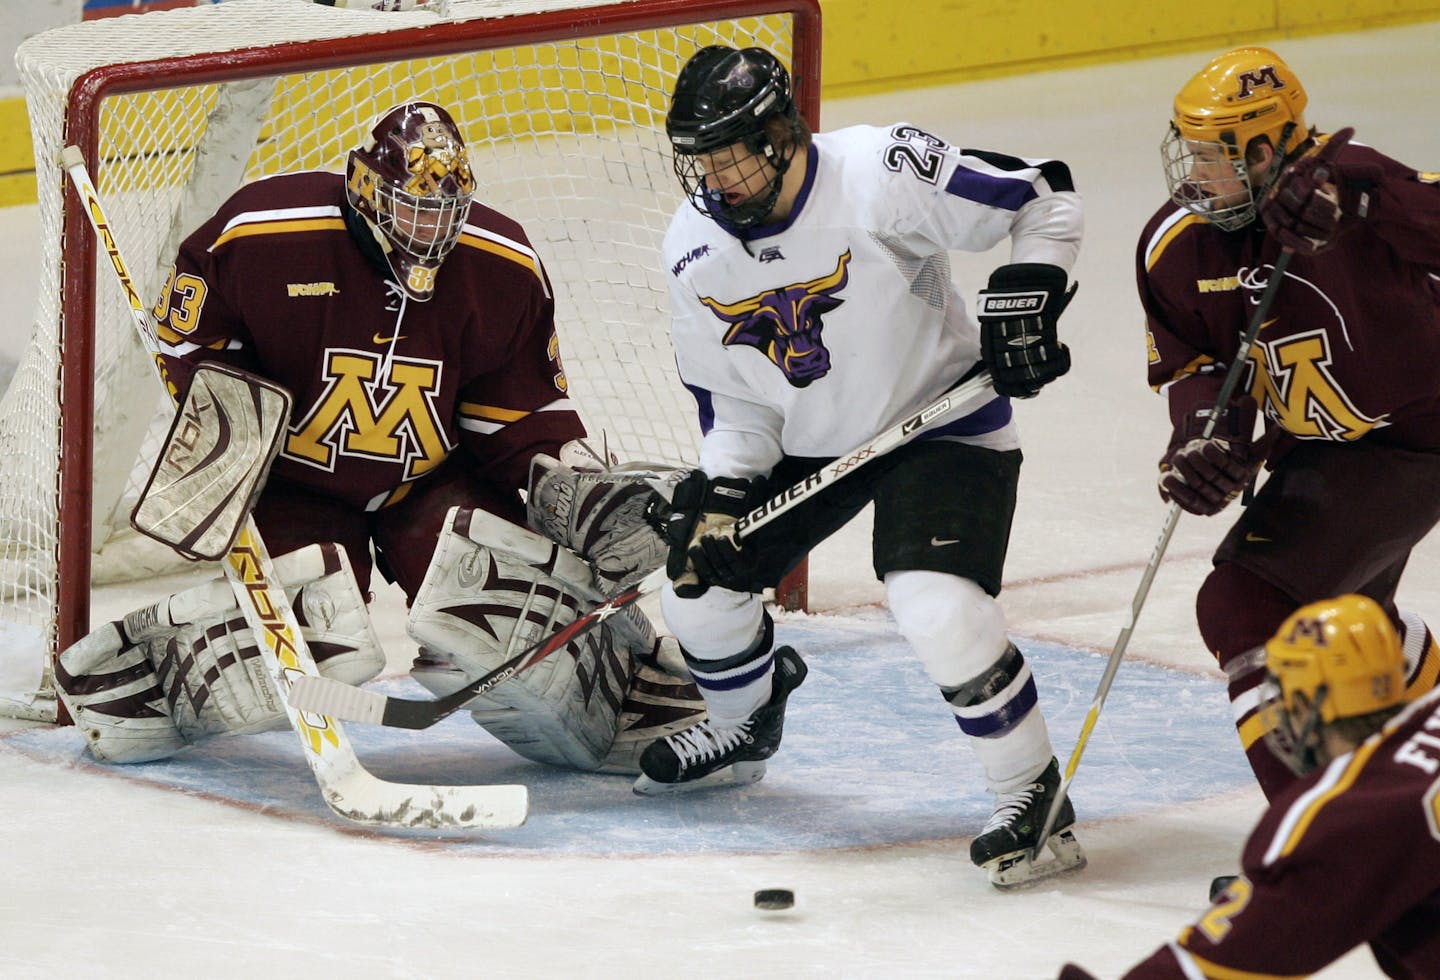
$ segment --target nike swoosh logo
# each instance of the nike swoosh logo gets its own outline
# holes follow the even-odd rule
[[[385,345],[401,339],[405,339],[405,335],[398,335],[390,337],[385,337],[377,333],[372,336],[373,342],[378,345]]]
[[[1246,542],[1259,543],[1271,543],[1274,539],[1259,535],[1252,532],[1247,532],[1244,539]]]
[[[937,537],[932,537],[930,543],[932,547],[941,547],[958,543],[959,539],[941,539]]]

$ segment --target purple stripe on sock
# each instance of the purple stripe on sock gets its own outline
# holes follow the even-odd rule
[[[774,659],[772,654],[766,656],[748,669],[721,677],[712,676],[695,671],[692,663],[692,675],[696,686],[705,690],[718,691],[734,690],[749,684],[763,676],[773,663]]]
[[[995,712],[976,718],[964,718],[957,716],[957,723],[965,734],[977,737],[992,737],[1007,732],[1020,722],[1038,703],[1038,693],[1032,676],[1026,682],[1016,696]]]

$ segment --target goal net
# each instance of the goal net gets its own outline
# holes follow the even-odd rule
[[[818,0],[460,0],[405,12],[347,9],[299,0],[229,0],[209,5],[78,23],[27,39],[16,52],[33,133],[41,226],[38,299],[30,340],[0,409],[0,713],[45,718],[56,711],[47,671],[55,653],[89,631],[90,589],[99,582],[143,577],[174,567],[175,557],[128,529],[128,518],[170,414],[134,332],[129,306],[108,270],[99,268],[93,235],[56,160],[67,143],[83,150],[141,297],[155,301],[179,242],[243,182],[279,172],[310,169],[343,171],[345,157],[377,114],[406,99],[432,100],[449,108],[467,137],[482,200],[521,222],[553,278],[562,355],[587,429],[623,459],[694,464],[698,447],[694,403],[675,378],[659,243],[680,196],[663,127],[669,89],[683,61],[704,44],[763,45],[792,67],[800,109],[818,123],[820,17]]]

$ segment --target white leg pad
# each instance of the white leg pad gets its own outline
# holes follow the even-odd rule
[[[407,631],[423,647],[411,675],[435,694],[444,695],[497,668],[529,646],[559,630],[596,604],[590,567],[575,554],[540,535],[481,511],[452,510],[425,580],[413,603]],[[500,685],[474,704],[473,719],[521,755],[547,764],[589,771],[600,769],[634,770],[628,747],[611,759],[619,731],[650,727],[665,706],[637,707],[628,701],[636,671],[633,653],[652,654],[656,639],[645,620],[645,636],[637,642],[633,628],[616,629],[612,619],[578,637],[567,646]],[[699,702],[691,685],[667,679],[674,690],[654,691],[660,702],[676,699]],[[693,723],[694,712],[681,712]]]
[[[284,726],[284,708],[253,636],[226,580],[216,579],[135,611],[96,630],[67,649],[57,661],[57,689],[95,759],[115,763],[145,762],[168,757],[185,747],[219,734],[243,734]],[[344,552],[336,544],[314,545],[275,559],[275,577],[292,595],[304,638],[311,644],[321,673],[355,684],[377,675],[386,662]]]

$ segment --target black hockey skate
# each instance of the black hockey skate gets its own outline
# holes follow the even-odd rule
[[[642,774],[633,785],[634,792],[641,795],[653,795],[726,785],[738,785],[759,781],[766,771],[766,760],[774,754],[781,741],[786,700],[805,678],[808,669],[797,653],[788,646],[775,650],[772,697],[739,726],[732,728],[715,728],[708,720],[651,743],[640,756]]]
[[[992,884],[1001,889],[1010,888],[1085,866],[1086,858],[1073,833],[1075,814],[1069,798],[1064,800],[1051,835],[1045,844],[1053,854],[1053,860],[1039,863],[1031,859],[1038,846],[1038,838],[1061,782],[1057,760],[1053,757],[1046,769],[1031,783],[1016,791],[999,795],[994,813],[971,846],[970,854],[973,863],[987,870]]]

